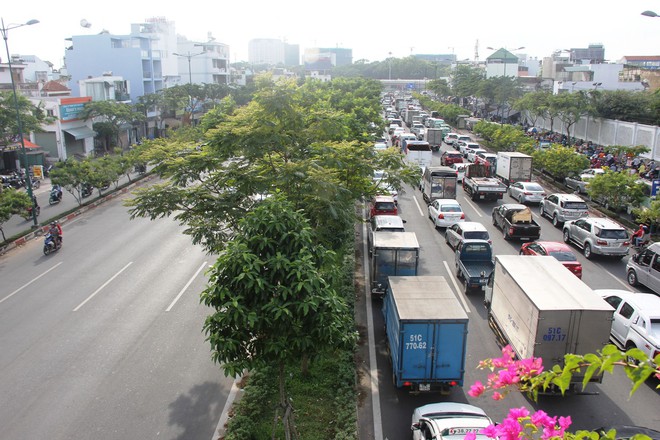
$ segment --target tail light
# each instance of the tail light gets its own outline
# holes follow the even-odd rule
[[[627,241],[622,244],[625,246],[629,246],[632,244],[628,241]]]
[[[492,240],[488,239],[490,240],[487,240],[489,244],[492,244]]]
[[[514,229],[512,226],[510,229],[509,227],[508,234],[510,235],[514,235]]]
[[[603,240],[596,240],[596,244],[599,245],[607,245],[608,243],[607,241]]]
[[[465,219],[465,214],[463,213],[461,213],[461,217],[459,218],[464,219]]]
[[[438,219],[444,219],[444,214],[440,213],[438,215]]]
[[[532,195],[533,193],[527,191],[523,193],[526,195]]]

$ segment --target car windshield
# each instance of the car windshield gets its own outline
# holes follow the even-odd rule
[[[549,255],[555,258],[560,261],[577,261],[576,257],[572,252],[566,251],[552,251],[554,252],[549,252]]]
[[[457,205],[442,205],[440,210],[443,212],[462,212],[461,209],[461,207]]]
[[[585,202],[578,202],[576,201],[572,202],[568,201],[570,202],[565,202],[564,207],[565,209],[582,210],[588,210],[588,207]]]
[[[524,186],[526,190],[533,191],[543,191],[543,189],[540,185],[532,183],[529,183]]]
[[[395,209],[395,204],[391,202],[378,202],[374,205],[376,210],[385,211],[391,211]]]
[[[602,229],[598,235],[600,238],[609,239],[627,239],[627,234],[625,230],[621,229]]]
[[[489,235],[487,231],[465,231],[464,235],[466,239],[476,239],[487,240],[489,239]]]

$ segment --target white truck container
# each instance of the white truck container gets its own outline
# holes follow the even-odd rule
[[[528,182],[532,180],[532,157],[528,155],[518,152],[497,152],[497,159],[496,176],[506,184],[508,185],[512,183],[523,181],[524,182]]]
[[[564,366],[564,355],[569,353],[578,354],[595,353],[609,343],[614,309],[606,302],[552,256],[534,256],[500,255],[495,258],[495,268],[484,293],[491,327],[502,345],[510,344],[518,358],[542,357],[545,371],[552,369],[553,365]],[[572,391],[582,382],[584,374],[575,373],[569,386]],[[602,382],[602,375],[594,375],[590,382]]]

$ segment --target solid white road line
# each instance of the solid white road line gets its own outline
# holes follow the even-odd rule
[[[373,421],[374,429],[374,440],[383,440],[381,409],[380,406],[378,372],[377,367],[375,339],[372,312],[370,278],[369,280],[368,250],[366,240],[363,241],[363,262],[365,270],[365,291],[368,339],[369,351],[370,372]],[[363,223],[363,237],[366,236],[366,223]]]
[[[53,270],[63,263],[64,262],[59,262],[54,266],[43,273],[34,278],[8,295],[1,299],[0,298],[0,303],[1,303],[8,299],[31,284],[47,274],[51,271]]]
[[[463,290],[460,289],[458,284],[449,267],[448,263],[446,261],[442,261],[447,271],[449,277],[456,290],[458,297],[461,302],[465,312],[469,314],[470,310],[465,296]]]
[[[169,312],[176,303],[194,280],[197,276],[200,273],[207,263],[207,261],[204,261],[197,271],[195,273],[181,290],[172,302],[167,308],[167,309],[164,311]]]
[[[90,300],[98,293],[118,276],[133,263],[131,262],[130,262],[125,266],[118,272],[108,280],[94,292],[86,299],[75,308],[73,310],[74,312],[77,311],[85,304]]]
[[[473,204],[466,196],[465,200],[472,208],[476,214],[480,217],[482,217],[482,215],[479,209],[476,208],[478,207]]]
[[[632,292],[636,291],[635,290],[631,288],[631,286],[621,280],[614,275],[609,272],[606,272],[607,274],[619,283],[626,289]]]
[[[413,193],[413,199],[421,216],[424,216],[425,214],[421,208],[416,198]]]

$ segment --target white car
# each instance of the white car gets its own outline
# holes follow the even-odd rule
[[[611,339],[621,348],[626,350],[635,347],[643,351],[652,359],[660,353],[660,297],[649,293],[634,293],[626,290],[612,289],[596,289],[595,291],[603,297],[605,301],[613,307],[614,311],[611,333]]]
[[[459,150],[465,159],[466,159],[470,149],[481,149],[481,147],[478,143],[470,142],[460,142],[459,145]]]
[[[515,182],[509,186],[507,191],[510,196],[521,204],[532,203],[540,203],[546,195],[545,191],[541,185],[536,182]]]
[[[485,153],[488,152],[484,149],[480,148],[476,148],[472,149],[469,149],[467,153],[467,158],[469,162],[473,163],[477,162],[476,161],[477,154],[481,153]]]
[[[472,405],[453,402],[441,402],[422,406],[415,409],[412,416],[412,423],[411,427],[413,440],[449,440],[462,440],[466,434],[476,434],[477,440],[484,440],[488,438],[478,432],[494,423],[482,409]]]
[[[450,165],[450,169],[451,168],[457,171],[457,181],[462,183],[464,178],[465,170],[468,164],[466,163],[454,163]]]
[[[444,139],[443,139],[445,143],[449,145],[453,145],[456,141],[458,138],[459,134],[457,133],[450,132],[445,135]]]
[[[388,147],[389,146],[385,143],[381,142],[378,142],[374,144],[374,150],[377,151],[383,151],[387,149]]]
[[[465,215],[460,204],[455,199],[435,199],[428,207],[428,213],[429,217],[434,223],[435,228],[447,228],[455,223],[465,221]]]
[[[393,187],[387,183],[387,176],[385,172],[381,170],[375,170],[372,180],[377,189],[377,192],[381,194],[388,194],[392,196],[396,204],[398,204],[398,191]]]

